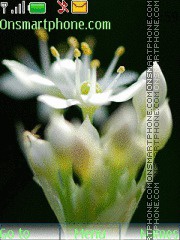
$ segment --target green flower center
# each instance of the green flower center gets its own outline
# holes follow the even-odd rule
[[[90,90],[90,85],[91,87],[90,82],[86,81],[82,83],[81,88],[81,94],[86,95],[88,94]],[[96,93],[102,93],[102,90],[99,84],[97,82],[96,84]]]

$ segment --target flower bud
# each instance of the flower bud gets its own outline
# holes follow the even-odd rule
[[[121,107],[115,112],[107,123],[105,128],[106,136],[105,134],[105,139],[109,138],[109,140],[113,142],[118,148],[126,148],[133,137],[137,128],[137,119],[135,111],[132,105],[128,104],[123,104],[123,106]]]
[[[157,128],[155,129],[154,130],[154,136],[156,136],[155,139],[154,146],[155,150],[159,150],[163,148],[167,142],[171,134],[172,130],[172,117],[170,109],[168,102],[168,100],[166,100],[163,105],[161,105],[159,109],[155,110],[156,112],[156,120],[154,117],[154,123],[153,125]],[[147,116],[143,121],[141,125],[141,132],[144,137],[146,136],[146,130],[147,120]],[[156,125],[155,123],[156,121]]]
[[[45,133],[47,139],[55,149],[58,153],[59,152],[66,150],[71,147],[72,143],[73,142],[75,137],[75,133],[74,129],[70,123],[66,121],[63,117],[54,116],[51,120],[51,122]]]
[[[84,181],[88,181],[95,169],[96,169],[101,166],[100,155],[101,157],[100,146],[100,140],[99,135],[97,131],[93,126],[90,121],[88,117],[86,119],[79,128],[76,132],[76,139],[77,140],[72,143],[71,151],[73,164],[73,168],[76,174]]]
[[[24,142],[25,150],[28,160],[29,163],[35,173],[35,174],[39,175],[46,174],[50,171],[47,172],[47,169],[55,167],[55,163],[53,159],[54,159],[53,155],[53,151],[49,143],[48,142],[37,138],[32,134],[31,133],[26,131],[24,134]]]
[[[148,70],[143,72],[140,76],[138,80],[139,81],[143,80],[141,79],[146,79],[146,81],[150,81],[149,77],[147,77],[147,73],[150,77],[150,74],[153,74],[153,78],[152,78],[154,86],[156,85],[156,88],[154,87],[154,93],[158,87],[159,105],[161,105],[164,103],[167,93],[167,87],[165,79],[163,74],[157,62],[154,62],[153,67],[149,68]],[[133,104],[137,113],[138,117],[138,118],[142,120],[146,115],[146,84],[133,98]]]

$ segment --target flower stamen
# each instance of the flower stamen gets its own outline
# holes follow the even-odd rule
[[[21,62],[23,63],[30,68],[40,73],[41,71],[39,67],[35,61],[26,49],[20,46],[21,47],[17,47],[14,52],[15,57]]]
[[[124,66],[120,66],[117,71],[117,73],[124,73],[125,71],[125,67]]]
[[[100,67],[100,61],[97,59],[95,59],[91,61],[91,65],[92,69],[96,69]]]
[[[46,30],[42,28],[38,29],[35,31],[35,33],[40,40],[46,42],[50,39],[49,38],[48,34]]]
[[[75,50],[74,48],[74,56],[76,59],[80,57],[81,55],[81,54],[80,50],[76,48]]]
[[[40,55],[42,67],[45,74],[47,74],[48,71],[50,67],[50,58],[49,54],[48,45],[47,43],[49,38],[48,35],[47,31],[45,29],[41,28],[35,31],[35,32],[39,40]]]
[[[86,81],[82,83],[81,88],[81,94],[85,95],[89,95],[88,94],[90,90],[91,85],[90,82]],[[102,90],[99,84],[97,82],[96,84],[96,93],[102,93]]]
[[[97,59],[95,59],[91,61],[92,74],[91,81],[91,87],[89,93],[89,97],[90,97],[94,94],[96,93],[96,89],[97,77],[97,68],[101,67],[100,66],[100,61]]]
[[[81,55],[81,53],[79,49],[75,48],[74,51],[74,57],[77,59],[75,60],[76,66],[75,80],[76,84],[76,92],[79,97],[81,95],[80,88],[80,62],[79,58]]]
[[[86,42],[82,42],[81,45],[81,49],[84,55],[90,56],[92,53],[92,51],[88,44]]]
[[[86,78],[88,74],[88,70],[90,66],[90,62],[92,53],[92,51],[88,44],[89,43],[83,42],[81,44],[81,49],[83,53],[82,60],[84,67],[83,65],[84,69],[84,78]]]
[[[59,65],[59,66],[61,70],[62,65],[61,64],[60,54],[57,49],[53,46],[50,48],[51,53],[53,56],[54,57],[55,57]],[[64,72],[64,75],[66,79],[68,85],[71,86],[71,82],[67,73],[68,72]]]
[[[123,46],[119,46],[121,47],[118,47],[115,53],[116,56],[121,57],[125,52],[125,48]]]
[[[75,48],[79,48],[79,43],[77,39],[75,37],[71,36],[72,37],[68,37],[67,42],[70,47],[66,55],[66,58],[71,59],[73,59],[74,50]]]
[[[60,55],[56,48],[55,48],[53,45],[50,49],[52,55],[57,59],[61,58],[60,57]]]
[[[71,36],[72,37],[68,37],[67,41],[70,47],[73,47],[75,50],[75,48],[79,48],[79,43],[77,39],[75,37]]]
[[[117,70],[117,72],[118,74],[108,87],[107,86],[106,90],[113,88],[116,84],[120,78],[121,74],[125,72],[125,67],[124,66],[120,66]]]
[[[125,52],[125,48],[122,46],[120,46],[120,48],[119,46],[115,52],[115,55],[113,59],[110,64],[110,65],[107,70],[105,74],[104,79],[109,79],[113,72],[116,66],[119,59]]]

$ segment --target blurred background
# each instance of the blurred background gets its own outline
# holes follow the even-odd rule
[[[1,93],[0,98],[1,142],[0,169],[0,194],[1,198],[0,209],[0,222],[40,222],[45,223],[57,221],[45,198],[41,189],[32,179],[32,174],[18,145],[16,138],[15,123],[18,121],[22,121],[27,129],[32,130],[39,122],[36,111],[36,99],[22,101],[14,100]],[[68,14],[58,15],[57,11],[58,7],[56,0],[46,0],[47,6],[47,14],[39,16],[31,15],[6,15],[6,20],[41,20],[45,18],[48,20],[53,20],[57,17],[61,20],[82,20],[86,22],[92,20],[98,20],[111,21],[112,27],[110,31],[103,30],[85,31],[52,31],[50,34],[49,46],[53,45],[57,46],[58,43],[66,41],[67,37],[72,35],[78,38],[79,41],[83,41],[87,35],[94,35],[97,41],[95,52],[95,58],[101,59],[101,64],[103,68],[107,67],[114,54],[114,50],[120,45],[126,46],[126,52],[119,62],[119,64],[124,65],[128,69],[134,70],[140,73],[146,69],[146,1],[140,0],[109,0],[97,1],[89,0],[89,13],[86,15],[76,15]],[[180,4],[179,0],[160,1],[160,65],[165,76],[168,86],[168,95],[173,116],[174,127],[172,136],[164,149],[157,154],[156,161],[158,168],[158,173],[155,179],[160,185],[160,222],[179,222],[180,184],[180,159],[178,146],[179,140],[178,136],[180,119],[179,110],[179,74],[179,56],[177,53],[179,31],[178,26],[180,19]],[[39,62],[38,41],[33,31],[12,31],[8,30],[4,31],[0,30],[0,60],[7,59],[14,59],[14,49],[18,46],[23,46],[30,52],[38,64]],[[146,222],[146,194],[145,194],[131,222]],[[0,64],[0,75],[8,70]],[[112,104],[110,111],[113,111],[117,105]],[[11,1],[12,6],[17,5],[17,1]],[[70,4],[70,0],[66,1]]]

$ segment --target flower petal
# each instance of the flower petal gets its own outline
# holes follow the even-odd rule
[[[75,133],[73,126],[62,117],[64,116],[53,116],[51,120],[50,124],[46,130],[45,134],[47,139],[57,151],[61,151],[65,149],[69,149],[73,141],[74,141]]]
[[[156,119],[157,117],[156,123],[157,127],[156,132],[157,138],[155,144],[156,142],[156,149],[159,150],[163,148],[167,142],[170,137],[172,130],[172,124],[173,126],[172,120],[172,116],[170,108],[168,102],[168,100],[166,100],[163,105],[161,105],[159,109],[155,110],[156,114]],[[148,117],[146,117],[141,124],[141,132],[145,138],[146,134],[147,118]]]
[[[114,88],[125,85],[129,84],[137,80],[137,79],[139,75],[137,72],[129,70],[126,70],[120,77],[116,84],[115,84]],[[98,81],[99,83],[102,87],[104,89],[114,80],[117,75],[118,74],[113,74],[108,80],[108,81],[103,78]]]
[[[61,73],[63,75],[64,71],[67,71],[67,73],[71,79],[71,81],[73,77],[76,69],[75,66],[75,62],[69,59],[64,59],[60,60],[60,65],[58,61],[56,61],[52,64],[50,69],[49,74],[53,74],[53,75],[57,80],[57,78],[61,77]],[[60,76],[59,75],[60,73]]]
[[[48,74],[48,75],[60,90],[66,98],[71,98],[74,96],[75,92],[75,62],[69,59],[62,59],[64,60],[57,61],[53,63]]]
[[[52,96],[48,95],[42,95],[38,97],[38,100],[45,103],[51,107],[57,109],[64,109],[71,106],[76,105],[81,103],[77,100],[73,99],[68,99],[68,100]]]
[[[26,152],[28,159],[29,162],[35,172],[44,169],[45,171],[47,170],[47,166],[51,166],[53,162],[53,154],[52,149],[50,145],[47,141],[42,140],[35,137],[29,132],[25,132],[24,135],[24,143],[26,150]]]
[[[53,114],[53,113],[58,111],[59,114],[60,112],[60,115],[63,110],[56,110],[48,105],[42,102],[38,101],[37,104],[37,109],[38,119],[43,122],[47,123],[49,120],[49,119]]]
[[[116,86],[116,87],[124,85],[130,84],[138,79],[139,74],[137,72],[129,70],[125,71],[120,77],[120,79]]]
[[[15,99],[26,99],[31,98],[38,95],[38,92],[34,89],[17,80],[12,74],[8,73],[7,73],[0,77],[0,91],[1,91],[11,97]]]
[[[32,57],[30,53],[24,48],[21,46],[17,48],[15,52],[15,56],[18,60],[19,61],[25,65],[29,68],[39,73],[41,73],[41,70],[35,61]]]
[[[137,126],[137,118],[135,110],[132,105],[133,104],[125,103],[117,110],[113,114],[107,122],[104,127],[103,132],[105,132],[105,136],[104,138],[106,142],[110,140],[112,140],[119,147],[126,147],[128,148],[129,143],[136,134]]]
[[[86,116],[86,118],[82,124],[79,129],[79,132],[85,132],[85,131],[89,133],[89,134],[92,138],[93,140],[99,143],[100,139],[98,131],[96,129],[91,123],[88,116],[87,118]]]
[[[33,89],[34,89],[34,91],[41,93],[54,93],[55,96],[57,94],[61,91],[58,91],[53,82],[52,82],[46,78],[35,72],[24,65],[15,61],[8,60],[4,60],[3,63],[15,76],[20,82],[28,87],[28,88]]]
[[[138,92],[139,92],[140,89],[144,87],[146,82],[144,81],[146,80],[142,80],[140,81],[139,81],[133,84],[129,87],[127,88],[123,91],[116,95],[111,96],[109,99],[110,101],[117,102],[122,102],[126,101],[130,99]]]
[[[101,106],[103,107],[98,108],[95,113],[93,118],[95,123],[99,126],[104,124],[104,123],[108,117],[108,110],[106,106]]]
[[[159,102],[160,106],[165,100],[167,93],[167,87],[165,79],[163,74],[157,62],[154,62],[153,66],[153,70],[148,71],[151,72],[153,71],[153,81],[158,87]],[[133,103],[137,113],[140,119],[143,119],[146,115],[146,86],[143,87],[143,88],[139,90],[135,96],[133,98]],[[138,81],[142,81],[142,79],[146,79],[147,78],[146,73],[147,75],[147,71],[144,71],[139,78]]]
[[[91,105],[97,106],[106,105],[110,104],[109,98],[112,92],[113,91],[106,91],[106,92],[94,94],[89,98],[89,96],[87,95],[81,95],[83,101],[88,105],[93,106]]]

